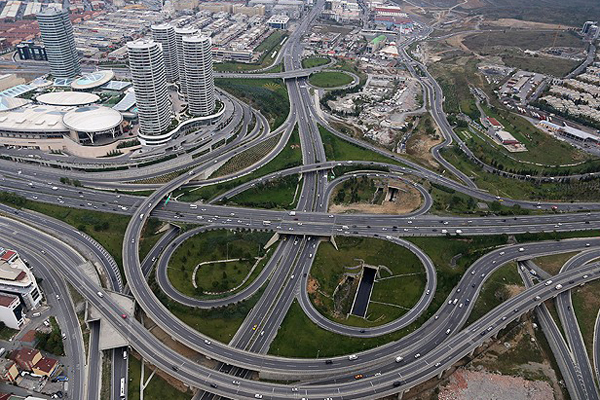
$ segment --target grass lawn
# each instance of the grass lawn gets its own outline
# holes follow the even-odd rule
[[[278,79],[242,79],[216,78],[215,84],[241,100],[247,102],[257,109],[262,111],[269,121],[271,129],[275,129],[283,123],[289,113],[290,108],[287,90],[283,82]]]
[[[553,275],[557,274],[563,266],[565,262],[580,252],[570,252],[568,253],[564,253],[546,256],[536,258],[532,260],[534,263],[547,272]]]
[[[453,147],[454,148],[442,150],[442,155],[450,162],[469,176],[473,176],[479,188],[486,190],[493,194],[516,199],[533,200],[553,200],[567,202],[571,202],[576,200],[583,201],[593,201],[597,200],[597,194],[600,189],[600,180],[595,179],[584,182],[550,183],[535,184],[529,181],[521,181],[502,177],[498,175],[487,173],[482,170],[465,157],[461,151]]]
[[[467,325],[482,317],[494,308],[510,298],[515,294],[514,290],[518,287],[524,287],[522,280],[518,273],[516,262],[510,262],[497,270],[486,280],[475,303],[472,311],[467,321]]]
[[[239,285],[248,274],[256,261],[256,257],[261,257],[265,255],[262,248],[273,234],[270,233],[220,230],[197,234],[180,245],[171,258],[168,268],[168,276],[170,281],[177,290],[189,296],[199,296],[206,292],[223,292],[234,288]],[[209,264],[199,267],[196,277],[197,290],[193,287],[192,280],[193,271],[197,265],[203,262],[239,258],[239,261]],[[265,266],[262,262],[252,275],[257,275],[261,266]]]
[[[12,329],[5,326],[1,329],[0,330],[0,340],[4,340],[7,341],[12,337],[20,331],[13,329]]]
[[[320,56],[313,56],[302,59],[302,67],[305,68],[311,68],[320,66],[328,64],[330,62],[329,58]]]
[[[78,209],[37,202],[25,199],[24,197],[14,195],[4,192],[0,194],[0,202],[20,208],[30,209],[60,220],[73,226],[79,230],[88,234],[102,245],[114,258],[122,274],[123,274],[122,258],[122,245],[124,233],[131,217],[122,215],[102,212],[85,209]]]
[[[290,175],[258,184],[254,187],[243,192],[227,200],[225,204],[236,205],[253,208],[278,209],[293,209],[297,203],[300,195],[301,182],[298,175]],[[295,199],[294,197],[298,187],[298,193]]]
[[[364,203],[370,203],[373,199],[376,189],[376,182],[379,183],[383,181],[380,179],[372,179],[365,176],[359,177],[354,177],[345,181],[336,188],[332,196],[332,204],[339,204]],[[382,191],[380,191],[374,204],[381,204],[383,201]]]
[[[388,163],[399,165],[403,165],[397,161],[380,154],[363,148],[346,141],[334,135],[321,125],[319,125],[319,130],[322,140],[327,160],[343,161],[344,160],[369,161]]]
[[[183,393],[171,385],[161,377],[155,374],[144,391],[144,399],[149,400],[161,400],[165,399],[174,400],[188,400],[192,398],[192,393]],[[129,377],[127,398],[131,400],[140,400],[140,395],[141,361],[134,357],[129,357],[128,363],[129,369],[128,375]],[[144,368],[144,380],[146,381],[152,372],[149,368]]]
[[[150,217],[143,228],[140,240],[140,261],[142,261],[158,241],[163,234],[164,233],[158,231],[163,224],[157,219],[153,217]]]
[[[309,78],[309,83],[314,86],[322,88],[330,88],[344,86],[349,84],[353,82],[352,76],[342,72],[323,71],[321,72],[313,73]]]
[[[355,238],[339,236],[336,240],[339,250],[336,250],[330,242],[322,242],[315,256],[315,260],[311,270],[311,279],[318,281],[319,291],[311,293],[311,298],[317,309],[327,317],[350,325],[369,326],[377,326],[391,321],[398,318],[414,305],[420,297],[425,287],[425,275],[423,267],[419,259],[409,250],[384,240],[368,238]],[[350,310],[355,291],[349,287],[355,286],[356,279],[341,287],[334,300],[333,295],[335,290],[341,283],[346,273],[355,274],[361,270],[353,268],[361,264],[358,260],[362,260],[367,264],[373,266],[386,266],[389,271],[384,268],[380,268],[380,278],[395,276],[399,277],[375,282],[370,300],[396,305],[403,308],[388,306],[372,308],[369,304],[366,320],[358,318],[347,320],[346,315]],[[405,274],[412,274],[408,276],[399,276]]]
[[[281,134],[270,138],[261,143],[250,148],[232,157],[214,172],[210,176],[211,178],[215,178],[232,174],[242,170],[256,163],[265,157],[275,148],[281,137]]]
[[[600,281],[593,281],[572,291],[573,306],[590,360],[593,360],[593,347],[595,323],[599,308],[600,308],[600,299],[597,294],[600,292]]]
[[[200,199],[208,200],[233,188],[243,183],[276,171],[289,168],[302,164],[302,155],[300,145],[300,141],[297,127],[295,127],[286,146],[275,158],[268,163],[252,173],[240,178],[216,185],[206,186],[194,191],[178,191],[176,194],[186,193],[180,197],[180,201],[196,201]]]
[[[579,36],[574,32],[564,31],[559,32],[547,30],[542,31],[528,30],[502,30],[504,31],[487,32],[468,36],[462,41],[466,46],[479,53],[482,52],[486,53],[486,50],[492,51],[494,46],[499,46],[518,47],[524,50],[539,50],[547,47],[556,40],[555,47],[564,47],[583,48],[583,42]]]

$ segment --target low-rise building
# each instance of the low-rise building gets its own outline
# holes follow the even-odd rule
[[[19,375],[19,371],[15,362],[7,358],[0,358],[0,379],[7,382],[15,382]]]
[[[278,29],[287,29],[288,24],[290,19],[288,16],[284,15],[273,15],[267,22],[268,25],[273,28]]]
[[[9,358],[15,362],[19,368],[23,370],[32,371],[33,367],[43,358],[41,353],[39,350],[27,347],[23,347],[13,351]]]
[[[521,143],[513,136],[513,135],[506,131],[502,130],[498,130],[494,132],[496,137],[502,144],[507,145],[512,145]]]
[[[54,375],[57,370],[58,370],[59,364],[58,360],[48,357],[42,357],[32,368],[32,372],[37,375],[49,377]]]
[[[0,320],[8,327],[12,329],[20,329],[24,323],[22,309],[22,305],[19,297],[14,295],[0,293]]]
[[[0,292],[11,294],[18,296],[27,309],[36,309],[42,300],[42,295],[35,277],[31,271],[15,251],[3,249],[0,249]]]

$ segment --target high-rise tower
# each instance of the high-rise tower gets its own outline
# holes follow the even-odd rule
[[[171,122],[171,106],[167,87],[165,67],[162,48],[160,44],[148,39],[142,39],[127,43],[130,70],[135,93],[138,112],[140,129],[139,138],[142,145],[156,145],[166,143],[171,137],[166,131]]]
[[[166,24],[153,25],[151,28],[153,40],[161,44],[162,48],[167,80],[169,83],[173,83],[177,81],[179,77],[179,72],[177,60],[176,38],[175,33],[175,29],[172,25],[165,23]]]
[[[37,15],[41,35],[46,51],[51,70],[52,75],[57,78],[73,78],[81,74],[81,70],[79,62],[79,58],[75,44],[72,25],[67,10],[49,7]]]
[[[180,91],[187,99],[187,92],[185,72],[184,63],[183,42],[183,38],[187,36],[191,36],[197,34],[198,30],[194,28],[175,28],[176,48],[177,58],[177,62],[179,70]]]
[[[188,109],[190,114],[196,116],[205,116],[209,115],[213,112],[215,103],[212,53],[211,49],[212,47],[210,37],[202,35],[185,36],[182,41],[183,47],[184,65],[188,104]]]

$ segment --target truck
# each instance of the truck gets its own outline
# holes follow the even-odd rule
[[[290,211],[289,214],[291,216],[295,216],[296,215],[296,211]]]

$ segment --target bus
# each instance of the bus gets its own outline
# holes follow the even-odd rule
[[[125,378],[121,378],[120,385],[120,397],[123,399],[125,399]]]

